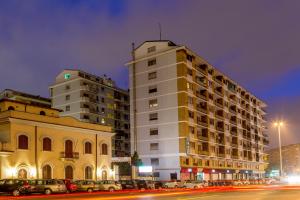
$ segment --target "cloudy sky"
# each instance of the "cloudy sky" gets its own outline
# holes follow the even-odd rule
[[[185,44],[218,68],[256,95],[268,103],[268,120],[271,122],[277,119],[282,119],[286,120],[286,125],[282,131],[284,144],[300,142],[300,76],[300,0],[228,0],[224,1],[214,0],[125,0],[20,0],[0,0],[0,89],[10,88],[44,96],[48,96],[48,86],[53,83],[55,77],[63,68],[78,68],[88,72],[100,75],[106,74],[114,79],[120,87],[126,88],[128,83],[127,69],[124,65],[130,58],[131,43],[135,41],[137,45],[145,40],[159,39],[158,22],[162,25],[162,37],[173,41],[178,44]],[[271,138],[271,146],[277,146],[277,139],[274,127],[269,126],[269,131]]]

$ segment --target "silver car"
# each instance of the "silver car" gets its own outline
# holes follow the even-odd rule
[[[30,186],[28,193],[43,193],[47,195],[51,194],[52,193],[67,193],[67,189],[63,181],[61,180],[52,179],[48,179],[42,180],[44,179],[40,179],[36,180],[29,180],[28,183]]]
[[[105,180],[101,181],[97,181],[95,182],[96,188],[97,186],[99,190],[109,191],[112,192],[118,190],[122,190],[122,188],[121,184],[115,181],[111,180]]]

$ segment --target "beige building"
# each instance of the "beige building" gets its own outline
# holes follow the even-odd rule
[[[185,46],[176,44],[167,40],[159,41],[146,41],[132,51],[133,59],[127,64],[129,68],[131,115],[131,126],[132,152],[137,151],[144,164],[152,166],[156,177],[162,180],[179,179],[205,179],[205,180],[246,178],[252,176],[264,176],[266,164],[266,154],[265,149],[268,144],[268,137],[265,131],[265,110],[266,104],[233,80],[221,72],[202,58]]]
[[[81,121],[96,124],[110,126],[115,134],[115,135],[112,139],[112,157],[131,157],[130,148],[130,136],[129,113],[129,95],[128,91],[117,87],[114,81],[104,75],[102,77],[90,74],[81,70],[69,69],[65,69],[56,76],[54,84],[50,86],[50,91],[52,102],[52,107],[62,110],[59,116],[71,116]]]
[[[46,106],[38,106],[14,100],[2,99],[0,102],[0,160],[0,178],[59,178],[82,179],[114,179],[114,172],[111,168],[111,139],[113,135],[110,127],[106,126],[81,122],[71,117],[59,117],[59,110],[49,108]]]
[[[300,175],[300,144],[292,144],[290,145],[282,146],[282,161],[283,171],[284,175]],[[269,155],[269,163],[268,170],[270,174],[272,172],[272,170],[279,171],[280,169],[280,163],[279,148],[275,148],[275,149],[268,150],[267,152]]]

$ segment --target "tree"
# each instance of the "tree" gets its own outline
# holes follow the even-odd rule
[[[131,162],[132,166],[141,166],[142,164],[142,162],[140,158],[139,160],[139,156],[137,152],[135,151],[131,158]]]

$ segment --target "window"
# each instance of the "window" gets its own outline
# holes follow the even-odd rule
[[[108,148],[107,144],[102,144],[101,148],[102,146],[102,155],[108,155]]]
[[[158,113],[153,113],[149,114],[149,119],[150,121],[155,120],[159,119],[158,118]]]
[[[159,158],[152,158],[150,159],[151,161],[151,165],[154,166],[158,166],[159,164]]]
[[[70,88],[70,85],[66,85],[65,88],[67,90],[71,89]]]
[[[73,167],[69,165],[65,167],[65,179],[73,179]]]
[[[91,154],[92,152],[92,144],[89,142],[85,142],[85,154]]]
[[[153,99],[149,100],[149,108],[157,107],[158,105],[157,99]]]
[[[156,59],[152,59],[148,61],[148,66],[151,66],[156,65]]]
[[[159,143],[150,143],[150,150],[158,150],[159,148]]]
[[[102,172],[102,180],[107,180],[107,172],[108,171],[104,170]]]
[[[151,128],[150,131],[150,135],[158,135],[158,129],[156,128]]]
[[[47,137],[43,138],[43,151],[51,151],[51,139]]]
[[[193,73],[192,69],[188,68],[187,69],[187,74],[191,76],[193,75]]]
[[[85,168],[85,179],[92,179],[92,168],[88,166],[86,167]]]
[[[28,137],[24,135],[20,135],[18,138],[18,149],[28,149]]]
[[[148,53],[155,52],[156,50],[156,46],[151,46],[153,47],[150,47],[147,49]]]
[[[52,171],[51,166],[47,165],[45,165],[42,169],[42,178],[45,179],[51,179],[52,177]]]
[[[8,110],[14,110],[16,109],[12,106],[10,106],[9,105]]]
[[[25,169],[20,169],[18,172],[18,178],[21,179],[27,179],[27,170]]]
[[[101,102],[104,103],[105,101],[105,99],[103,98],[101,98]]]
[[[70,105],[66,106],[65,110],[68,111],[70,111]]]
[[[149,73],[148,74],[148,80],[156,79],[157,75],[157,73],[155,72],[151,72]]]
[[[152,93],[158,92],[157,91],[157,86],[149,86],[149,94]]]
[[[66,95],[65,98],[66,100],[70,100],[70,95]]]
[[[193,104],[194,102],[193,97],[189,96],[188,97],[188,104]]]
[[[194,118],[194,112],[189,110],[188,113],[189,118],[195,119]]]
[[[105,124],[105,119],[103,117],[101,120],[102,125],[103,124]]]
[[[189,82],[187,82],[187,89],[193,90],[193,84]]]
[[[187,55],[187,60],[191,62],[193,61],[193,56],[188,54]]]

